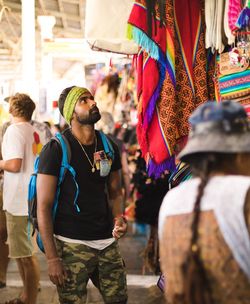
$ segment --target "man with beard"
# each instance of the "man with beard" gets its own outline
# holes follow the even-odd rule
[[[74,87],[64,89],[59,98],[59,108],[62,115],[71,127],[63,132],[69,143],[71,151],[71,158],[70,165],[76,170],[76,178],[79,188],[79,195],[76,203],[74,203],[76,188],[71,175],[67,172],[61,187],[58,206],[54,222],[52,218],[52,209],[61,163],[62,152],[59,144],[53,140],[46,145],[41,153],[37,180],[38,220],[39,228],[43,242],[48,265],[48,271],[50,279],[57,287],[60,303],[86,303],[87,285],[89,278],[99,290],[105,303],[118,303],[122,304],[127,302],[127,296],[126,277],[124,264],[119,252],[117,240],[126,233],[127,225],[126,221],[122,214],[120,174],[121,164],[117,146],[111,141],[115,156],[111,159],[104,151],[103,143],[99,132],[94,129],[94,124],[99,120],[101,116],[92,95],[86,88]]]

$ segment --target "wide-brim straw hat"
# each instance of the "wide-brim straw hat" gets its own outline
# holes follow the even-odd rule
[[[250,127],[246,112],[245,111],[243,106],[236,102],[232,101],[224,101],[220,103],[214,102],[208,102],[200,106],[194,111],[189,120],[191,128],[188,138],[187,144],[177,157],[183,161],[193,154],[209,152],[224,153],[250,153]]]

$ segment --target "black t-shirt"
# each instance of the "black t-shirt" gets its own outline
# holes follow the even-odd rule
[[[112,237],[113,221],[112,213],[108,202],[105,189],[109,176],[101,178],[99,170],[91,171],[91,166],[79,143],[74,137],[69,129],[63,132],[66,138],[67,138],[71,148],[71,158],[70,165],[76,170],[76,180],[79,186],[79,194],[77,204],[80,208],[80,212],[77,211],[74,202],[76,187],[71,175],[68,171],[61,186],[59,201],[54,226],[54,233],[69,238],[83,240],[95,240],[108,238]],[[59,176],[62,154],[60,145],[54,139],[44,146],[40,155],[40,159],[38,173]],[[113,141],[109,139],[114,149],[114,159],[111,166],[111,171],[115,171],[121,169],[121,162],[118,147]],[[93,161],[93,154],[95,150],[95,144],[83,146],[92,163]],[[96,130],[97,142],[97,151],[104,150],[100,134]]]

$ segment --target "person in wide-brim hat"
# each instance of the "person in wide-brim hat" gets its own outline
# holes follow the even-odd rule
[[[250,141],[250,129],[247,114],[241,105],[232,101],[226,101],[221,103],[209,102],[198,107],[190,117],[191,130],[185,147],[177,157],[189,164],[194,177],[168,192],[163,201],[159,216],[160,261],[163,273],[167,278],[165,287],[168,304],[213,304],[237,304],[248,303],[250,298]]]
[[[191,130],[189,135],[187,144],[178,156],[181,160],[185,161],[186,158],[192,154],[208,152],[227,153],[250,152],[250,129],[247,115],[243,107],[238,103],[231,101],[226,101],[218,104],[214,102],[208,102],[194,112],[190,118]]]

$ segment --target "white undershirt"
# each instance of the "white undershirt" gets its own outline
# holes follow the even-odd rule
[[[73,243],[82,244],[95,249],[102,250],[111,245],[115,240],[115,238],[111,238],[98,240],[89,241],[73,239],[65,237],[58,235],[54,235],[57,239],[62,241],[64,242]]]

